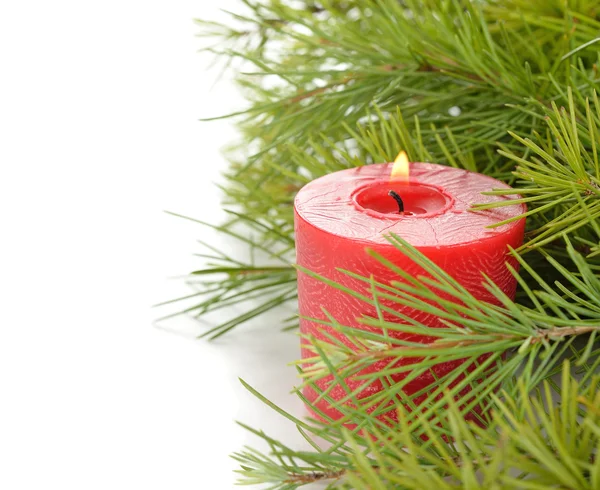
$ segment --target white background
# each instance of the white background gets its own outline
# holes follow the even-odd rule
[[[237,381],[239,375],[288,410],[300,415],[304,412],[297,399],[288,393],[296,381],[293,368],[285,366],[298,356],[298,339],[265,318],[212,345],[194,338],[207,327],[188,318],[156,326],[152,321],[162,313],[149,306],[188,291],[180,281],[166,279],[199,268],[197,237],[217,244],[219,239],[200,226],[163,214],[164,209],[215,222],[220,218],[220,191],[213,185],[226,166],[219,149],[236,136],[230,122],[200,123],[198,119],[237,110],[245,104],[227,76],[216,82],[218,70],[207,70],[212,56],[196,52],[202,45],[192,18],[225,19],[216,7],[238,10],[240,1],[174,0],[18,1],[0,3],[0,194],[1,230],[0,449],[0,489],[231,489],[235,479],[229,453],[256,441],[233,423],[236,418],[297,444],[299,437],[289,425],[246,392]]]

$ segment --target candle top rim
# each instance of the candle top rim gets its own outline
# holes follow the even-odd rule
[[[454,198],[439,186],[421,182],[414,179],[410,180],[398,179],[391,180],[387,179],[370,179],[359,185],[352,193],[351,197],[355,206],[358,210],[379,219],[391,219],[395,220],[412,219],[426,219],[444,213],[454,205]],[[419,204],[419,200],[430,200],[434,196],[438,202],[438,205],[429,210],[424,210],[420,213],[396,213],[384,212],[376,210],[364,205],[362,197],[367,194],[376,195],[381,200],[381,193],[389,195],[389,190],[397,191],[403,200],[403,206],[409,210],[415,204]],[[417,196],[413,195],[417,190]],[[391,205],[391,200],[387,202]]]
[[[491,177],[462,169],[430,163],[410,162],[410,180],[406,185],[424,185],[438,187],[452,198],[452,203],[439,212],[417,216],[390,216],[362,209],[356,203],[353,196],[358,188],[377,182],[390,182],[391,163],[375,164],[338,171],[319,178],[305,185],[297,194],[294,203],[297,219],[301,219],[313,226],[334,236],[372,244],[388,244],[385,234],[394,233],[406,239],[416,247],[456,246],[496,238],[523,224],[519,220],[493,228],[487,227],[501,221],[520,215],[527,210],[524,204],[505,206],[484,211],[470,211],[472,204],[497,202],[511,198],[506,196],[484,196],[481,192],[497,189],[512,189],[508,185]]]

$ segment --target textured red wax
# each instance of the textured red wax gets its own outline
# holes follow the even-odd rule
[[[297,262],[300,266],[368,295],[365,284],[338,271],[343,269],[387,283],[401,280],[398,276],[365,253],[366,248],[376,251],[412,275],[422,274],[421,270],[386,240],[385,234],[394,233],[409,242],[458,281],[477,298],[493,303],[498,301],[482,286],[484,272],[510,297],[515,298],[516,281],[506,266],[507,261],[517,270],[519,264],[507,254],[509,245],[515,249],[522,244],[525,220],[521,219],[492,229],[488,226],[522,214],[526,209],[524,205],[512,205],[479,212],[468,211],[473,204],[501,201],[510,197],[482,195],[486,190],[510,188],[505,184],[490,177],[460,169],[426,163],[410,163],[410,181],[390,181],[391,164],[372,165],[336,172],[312,181],[300,190],[295,199],[295,226]],[[298,278],[299,314],[304,317],[326,320],[322,307],[341,324],[366,329],[356,320],[363,316],[376,316],[374,309],[361,301],[300,272]],[[352,345],[344,336],[328,327],[302,318],[300,322],[301,332],[328,342],[325,332],[341,340],[348,346]],[[389,306],[433,328],[444,327],[439,318],[390,302]],[[434,380],[431,374],[426,374],[406,384],[404,391],[409,395],[425,388]],[[460,366],[464,361],[438,364],[434,369],[436,376],[441,377]],[[339,412],[330,408],[327,400],[320,400],[316,405],[321,412],[334,419],[340,418]],[[432,338],[389,331],[392,337],[428,343]],[[358,397],[365,397],[383,389],[379,383],[364,386]],[[388,190],[395,190],[404,202],[404,214],[398,213],[398,203],[387,194]],[[343,399],[347,394],[341,386],[335,386],[328,395],[335,400]],[[363,374],[387,367],[390,361],[382,360],[369,367]],[[318,395],[309,386],[303,393],[310,402],[314,401]],[[362,381],[348,378],[345,383],[353,390],[361,386]],[[327,377],[317,383],[321,390],[326,388],[333,380]],[[302,353],[303,359],[315,354],[304,347]],[[398,317],[383,313],[386,320],[398,322]],[[416,362],[407,358],[395,364]],[[396,381],[404,378],[405,374],[395,376]],[[395,411],[386,415],[395,419]]]

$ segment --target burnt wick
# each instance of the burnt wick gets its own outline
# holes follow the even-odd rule
[[[399,213],[404,213],[404,204],[402,198],[393,190],[388,191],[388,195],[394,199],[397,203],[399,208]]]

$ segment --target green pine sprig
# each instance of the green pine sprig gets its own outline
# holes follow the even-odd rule
[[[448,489],[542,489],[561,488],[594,489],[600,484],[600,466],[597,457],[600,440],[600,378],[596,375],[580,381],[570,361],[565,361],[558,366],[555,378],[542,381],[538,389],[531,393],[522,379],[515,382],[515,390],[520,396],[513,397],[508,393],[490,395],[493,413],[486,428],[465,420],[458,402],[447,394],[443,399],[446,424],[429,424],[427,413],[419,414],[409,422],[406,410],[399,407],[397,424],[379,429],[371,427],[370,436],[335,425],[303,421],[275,407],[280,414],[290,420],[305,437],[311,450],[294,449],[258,430],[245,427],[268,444],[272,454],[266,455],[249,448],[233,455],[240,464],[239,483],[243,485],[267,484],[270,490],[295,490],[316,482],[325,483],[327,489],[370,490],[441,488]],[[557,406],[555,399],[556,378],[562,387],[562,402]],[[259,398],[265,398],[248,385],[248,389]],[[425,427],[426,441],[421,436],[421,427]]]
[[[184,299],[184,313],[198,315],[240,304],[251,305],[241,314],[206,332],[208,338],[222,335],[269,310],[296,300],[294,256],[293,198],[306,182],[337,170],[392,160],[401,149],[414,161],[429,161],[483,173],[511,185],[528,207],[526,240],[522,248],[511,251],[519,264],[517,297],[512,300],[484,276],[482,280],[499,304],[482,303],[403,240],[390,236],[391,243],[425,270],[423,277],[411,278],[384,257],[375,257],[398,276],[398,281],[387,283],[346,272],[366,285],[361,291],[344,290],[375,310],[395,317],[396,321],[384,321],[383,314],[359,319],[381,333],[341,325],[326,311],[316,320],[352,340],[352,350],[331,335],[328,342],[302,337],[315,356],[298,363],[300,385],[295,392],[323,421],[300,419],[280,409],[245,383],[249,390],[296,426],[307,446],[295,449],[260,430],[244,426],[269,445],[269,453],[247,448],[238,453],[240,483],[289,490],[320,483],[331,489],[406,489],[439,488],[500,489],[599,488],[600,319],[600,181],[598,149],[600,145],[599,62],[600,11],[596,0],[296,0],[244,0],[245,14],[232,14],[231,25],[200,23],[204,35],[212,40],[208,48],[227,66],[235,66],[249,106],[229,116],[237,118],[242,140],[232,148],[224,193],[230,219],[215,228],[249,247],[250,260],[232,257],[206,243],[208,266],[189,275],[196,292]],[[410,397],[402,391],[406,383],[440,363],[463,358],[469,371],[452,372]],[[448,328],[431,329],[385,305],[399,303],[439,316]],[[383,384],[386,389],[363,399],[344,382],[349,376]],[[333,421],[303,397],[302,386],[309,386],[342,415]],[[389,338],[391,330],[435,338],[428,346]],[[365,374],[365,367],[389,359],[386,369]],[[380,420],[390,406],[398,413],[398,422]],[[346,389],[342,401],[330,397],[335,385]],[[478,406],[479,426],[464,420]],[[395,362],[402,357],[419,362],[402,366]],[[333,288],[343,288],[324,277],[317,277]],[[451,299],[438,298],[440,289]]]

